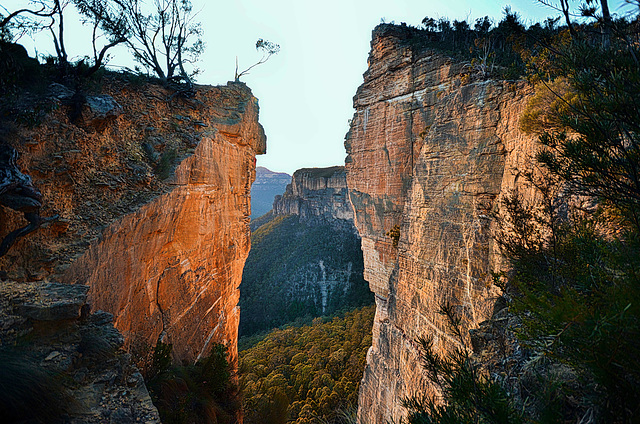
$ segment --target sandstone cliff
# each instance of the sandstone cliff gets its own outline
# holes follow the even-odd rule
[[[529,90],[525,83],[461,78],[464,65],[434,51],[418,47],[416,30],[404,26],[382,25],[374,29],[368,69],[354,99],[355,114],[344,144],[347,150],[346,169],[356,226],[361,235],[365,266],[365,277],[376,297],[377,309],[373,330],[373,341],[360,391],[358,419],[360,423],[383,423],[404,416],[401,399],[425,388],[425,381],[418,363],[415,339],[425,333],[433,334],[442,353],[453,341],[437,309],[443,300],[452,303],[463,316],[465,329],[473,328],[490,316],[499,291],[492,283],[491,274],[501,263],[492,235],[494,224],[492,217],[503,195],[520,185],[518,170],[526,168],[535,141],[518,131],[518,117],[526,103]]]
[[[297,215],[304,219],[311,219],[315,217],[319,217],[329,220],[353,221],[353,213],[351,205],[348,200],[345,169],[341,166],[326,168],[305,168],[296,171],[290,183],[283,194],[274,198],[273,209],[275,215]]]
[[[15,123],[5,137],[21,154],[20,165],[43,195],[42,215],[60,214],[60,219],[17,242],[0,261],[0,268],[18,280],[49,279],[88,285],[91,308],[106,310],[115,316],[115,326],[124,334],[127,347],[141,355],[160,338],[173,345],[176,359],[193,361],[206,353],[212,342],[229,344],[232,358],[236,357],[239,287],[244,262],[249,250],[250,187],[255,177],[255,155],[265,153],[265,135],[258,121],[258,103],[242,82],[218,87],[198,87],[192,92],[181,93],[151,84],[112,75],[101,82],[100,94],[75,92],[55,84],[36,100],[27,96],[12,105]],[[21,216],[4,207],[0,227],[0,237],[20,225]],[[20,108],[21,103],[38,101],[35,118]],[[24,116],[33,120],[28,126],[23,123]]]
[[[343,167],[301,169],[295,172],[284,194],[275,198],[272,211],[251,224],[259,225],[252,233],[252,248],[245,266],[241,288],[241,308],[240,335],[247,335],[279,326],[300,318],[308,318],[332,314],[346,307],[355,307],[370,304],[373,300],[363,276],[363,262],[359,236],[353,224],[353,213],[348,198],[346,176]]]

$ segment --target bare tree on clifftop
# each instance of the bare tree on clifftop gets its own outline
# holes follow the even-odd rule
[[[84,74],[92,74],[100,68],[107,57],[107,51],[113,47],[127,40],[128,29],[124,9],[118,1],[102,0],[30,0],[29,6],[12,12],[0,20],[0,37],[5,41],[11,41],[17,39],[26,34],[33,34],[45,30],[50,32],[56,52],[58,63],[65,74],[71,69],[64,40],[65,36],[65,10],[70,3],[74,4],[79,12],[83,17],[83,24],[91,24],[92,31],[93,62]],[[107,42],[98,49],[98,40],[106,36]],[[80,62],[84,63],[84,59]]]
[[[29,6],[11,12],[0,20],[0,28],[3,38],[12,38],[8,35],[13,30],[18,29],[21,34],[38,32],[44,30],[48,30],[51,34],[56,52],[59,65],[65,70],[68,68],[68,57],[64,41],[64,10],[68,4],[68,0],[29,0]],[[7,8],[2,7],[4,10],[8,12]]]
[[[93,65],[88,69],[87,74],[91,74],[98,70],[107,58],[107,51],[119,44],[126,42],[129,34],[124,7],[118,1],[100,0],[73,0],[74,3],[78,10],[84,17],[84,23],[89,24],[92,28]],[[107,42],[98,51],[98,41],[103,35],[107,37]]]
[[[280,51],[280,47],[278,44],[262,39],[258,39],[256,43],[256,50],[263,52],[260,60],[246,69],[238,73],[238,61],[236,56],[235,81],[239,81],[240,77],[248,74],[250,70],[257,66],[266,62],[272,55],[276,54]]]
[[[194,64],[205,49],[202,39],[202,28],[200,23],[195,21],[192,4],[189,0],[154,0],[152,9],[149,13],[140,0],[113,0],[123,8],[129,31],[129,36],[126,41],[135,58],[143,67],[152,71],[164,81],[181,79],[190,84],[192,76],[197,73],[197,69],[189,74],[185,68],[185,64]]]

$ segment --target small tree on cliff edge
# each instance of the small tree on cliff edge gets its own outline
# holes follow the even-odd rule
[[[256,43],[256,50],[262,52],[262,56],[260,60],[246,69],[238,73],[238,62],[236,56],[235,82],[239,81],[240,77],[248,74],[250,70],[257,66],[266,62],[272,55],[276,54],[280,51],[280,47],[278,44],[262,39],[258,39]]]
[[[444,317],[449,329],[457,344],[447,355],[441,355],[434,347],[434,337],[428,334],[418,339],[420,362],[429,381],[440,394],[435,396],[417,395],[403,399],[402,403],[409,413],[406,420],[401,420],[401,424],[522,424],[525,420],[513,401],[498,382],[491,379],[487,372],[482,370],[478,362],[472,359],[472,352],[462,332],[462,321],[454,306],[448,303],[442,303],[439,312]]]
[[[90,25],[92,29],[92,39],[93,63],[87,71],[87,74],[91,74],[98,70],[107,59],[107,51],[112,48],[127,41],[129,30],[127,23],[125,9],[118,1],[100,0],[73,0],[74,3],[78,10],[84,17],[84,23]],[[101,48],[98,48],[98,40],[104,35],[106,35],[107,41]]]

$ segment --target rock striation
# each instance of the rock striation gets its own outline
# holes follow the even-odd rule
[[[346,221],[353,221],[353,211],[348,198],[345,169],[341,166],[325,168],[304,168],[296,171],[282,196],[276,196],[273,205],[273,211],[275,215],[298,215],[302,219],[322,218],[329,221],[337,220]]]
[[[438,311],[442,302],[452,303],[463,317],[464,330],[472,329],[490,317],[499,291],[492,283],[491,272],[499,268],[501,259],[492,237],[495,225],[492,216],[499,206],[501,197],[515,189],[531,197],[519,178],[519,171],[526,168],[535,149],[534,139],[521,133],[518,128],[519,115],[525,106],[530,90],[523,82],[460,78],[465,65],[434,51],[420,47],[418,30],[404,26],[380,25],[373,32],[368,69],[354,99],[355,114],[345,141],[347,180],[355,215],[355,224],[361,236],[366,279],[375,295],[377,307],[373,330],[373,341],[360,390],[358,423],[399,422],[406,412],[400,403],[402,399],[426,388],[426,381],[419,366],[416,338],[427,333],[435,337],[437,349],[444,354],[454,341]]]
[[[237,82],[217,87],[198,86],[189,94],[149,83],[142,83],[115,76],[106,78],[99,94],[70,96],[81,101],[69,104],[69,93],[53,85],[35,126],[20,126],[6,138],[21,153],[20,166],[43,194],[42,216],[60,215],[60,219],[16,243],[0,263],[0,267],[9,277],[23,281],[54,278],[69,283],[88,285],[91,307],[113,313],[115,326],[125,336],[125,347],[142,359],[159,339],[173,345],[174,358],[183,361],[193,361],[207,354],[212,343],[226,343],[235,361],[239,310],[237,306],[242,270],[250,248],[250,189],[255,176],[255,155],[265,153],[266,139],[258,118],[258,102],[246,85]],[[0,236],[19,226],[21,217],[9,209],[1,210]]]
[[[255,154],[264,152],[264,136],[258,123],[257,102],[244,86],[221,88],[229,96],[224,104],[215,105],[220,111],[227,108],[226,116],[203,116],[203,123],[211,130],[204,132],[193,154],[181,161],[170,178],[171,190],[108,227],[99,242],[91,245],[86,253],[73,263],[64,276],[65,280],[84,283],[91,287],[90,296],[97,307],[114,313],[116,326],[130,343],[152,345],[159,339],[174,345],[174,353],[178,359],[192,361],[205,355],[213,342],[235,346],[239,319],[238,298],[243,266],[250,248],[248,223],[250,212],[250,188],[254,178]],[[231,355],[234,359],[237,355],[232,346]]]

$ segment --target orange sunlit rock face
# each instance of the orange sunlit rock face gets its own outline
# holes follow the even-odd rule
[[[258,122],[257,103],[247,90],[241,90],[216,107],[234,109],[237,115],[226,122],[212,122],[210,131],[203,136],[192,155],[181,161],[169,181],[171,190],[111,225],[105,232],[101,241],[92,245],[84,255],[74,262],[65,275],[65,279],[82,282],[91,286],[90,297],[96,307],[110,311],[115,314],[115,326],[122,331],[130,346],[134,348],[155,344],[158,339],[173,344],[174,355],[181,360],[193,361],[208,353],[212,343],[226,343],[230,348],[232,357],[236,358],[237,330],[239,321],[238,290],[245,261],[250,248],[249,216],[250,212],[250,189],[255,176],[255,154],[264,152],[264,136]]]
[[[365,423],[399,422],[406,412],[400,403],[402,399],[428,387],[419,365],[415,340],[423,334],[434,334],[439,351],[445,353],[454,341],[437,309],[443,300],[454,304],[463,315],[465,331],[490,317],[498,290],[492,283],[490,272],[500,266],[500,256],[492,237],[495,225],[491,216],[503,196],[516,187],[522,188],[516,170],[525,168],[535,150],[533,137],[523,135],[518,128],[518,117],[526,102],[529,90],[525,84],[476,79],[463,85],[460,76],[462,65],[436,52],[415,47],[409,42],[413,29],[382,24],[374,30],[368,69],[354,99],[355,114],[345,144],[348,155],[346,162],[347,179],[357,227],[360,233],[365,264],[365,278],[376,295],[377,310],[374,322],[372,346],[368,353],[364,378],[360,389],[358,422]],[[400,230],[394,244],[394,228]]]
[[[207,353],[213,343],[227,343],[233,359],[237,358],[238,297],[242,271],[249,249],[250,188],[255,176],[255,156],[266,152],[266,138],[258,119],[258,103],[245,84],[233,83],[218,87],[199,86],[188,96],[152,83],[132,81],[115,77],[102,82],[99,99],[110,111],[84,110],[75,120],[71,104],[62,97],[70,95],[64,87],[51,87],[50,106],[37,125],[17,127],[7,138],[20,154],[19,165],[43,194],[42,216],[60,215],[60,219],[19,240],[0,261],[0,269],[16,280],[53,280],[90,285],[89,302],[94,310],[102,309],[115,314],[114,324],[126,338],[126,347],[143,356],[159,339],[172,344],[175,359],[193,361]],[[21,215],[3,207],[0,211],[0,237],[23,224]],[[101,119],[90,118],[100,113]]]

